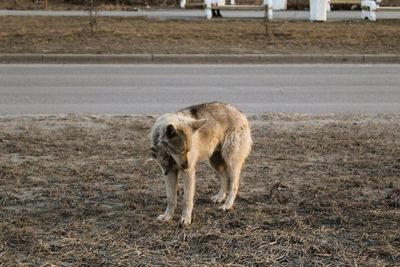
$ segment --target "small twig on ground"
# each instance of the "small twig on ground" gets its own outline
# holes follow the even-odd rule
[[[89,18],[90,18],[89,22],[91,33],[91,35],[94,35],[97,31],[97,21],[96,17],[97,17],[96,11],[94,5],[94,1],[96,0],[89,0],[89,14],[90,14]]]
[[[272,29],[270,21],[267,19],[265,19],[265,31],[266,29],[265,34],[266,40],[268,41],[272,40],[273,35],[272,33]]]

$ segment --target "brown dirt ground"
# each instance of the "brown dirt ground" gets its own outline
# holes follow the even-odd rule
[[[17,117],[0,117],[0,262],[6,266],[22,265],[39,266],[147,266],[151,265],[174,266],[225,266],[229,265],[284,266],[397,266],[400,261],[400,115],[303,115],[271,114],[250,117],[254,144],[253,149],[244,169],[240,191],[233,211],[220,212],[209,199],[217,190],[220,182],[209,167],[203,164],[199,166],[193,225],[182,229],[178,224],[180,206],[172,223],[160,223],[154,219],[165,209],[165,193],[159,168],[152,162],[146,163],[149,143],[147,135],[154,120],[154,116],[111,116],[87,114],[80,115]]]
[[[215,20],[211,21],[201,20],[190,21],[174,20],[163,21],[138,18],[97,18],[97,31],[94,35],[90,35],[89,19],[78,17],[0,17],[0,53],[127,53],[137,54],[144,53],[176,53],[180,54],[193,53],[226,53],[231,54],[249,53],[372,53],[400,53],[400,21],[387,21],[381,20],[373,23],[362,21],[333,22],[321,23],[282,21],[270,23],[267,30],[266,23],[261,20]]]

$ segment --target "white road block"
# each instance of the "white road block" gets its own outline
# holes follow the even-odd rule
[[[363,0],[361,3],[361,10],[362,8],[361,17],[363,19],[367,19],[371,21],[376,21],[376,11],[378,6],[376,2],[371,0]]]
[[[310,0],[310,20],[313,21],[326,21],[327,19],[327,12],[328,0]]]
[[[211,7],[216,5],[221,6],[225,6],[225,0],[205,0],[205,15],[207,19],[211,19],[212,17],[212,11]]]
[[[211,7],[216,5],[221,6],[225,6],[225,0],[205,0],[205,15],[207,19],[211,19],[212,17],[212,12]]]
[[[287,0],[273,0],[273,10],[287,10]]]
[[[273,20],[273,5],[274,1],[277,1],[275,0],[263,0],[263,4],[265,8],[265,12],[264,17],[268,18],[268,20]]]
[[[212,9],[220,9],[218,8],[219,6],[221,10],[264,10],[264,15],[268,20],[272,20],[273,18],[273,2],[276,0],[263,0],[263,4],[261,5],[225,5],[225,0],[204,0],[205,17],[208,19],[212,19]]]
[[[376,18],[376,11],[392,10],[397,8],[389,8],[385,7],[381,9],[378,4],[382,1],[380,0],[363,0],[359,1],[349,0],[348,1],[344,0],[339,1],[327,0],[310,0],[310,21],[327,21],[327,14],[330,10],[330,4],[335,2],[338,3],[349,3],[361,2],[361,7],[362,11],[361,14],[361,18],[370,20],[375,22]]]
[[[212,0],[205,0],[205,15],[207,19],[211,19],[212,17],[212,12],[211,7],[213,3],[212,4]]]
[[[186,0],[180,0],[180,8],[185,8],[186,4]]]
[[[379,6],[380,0],[372,1],[374,0],[362,0],[361,5],[362,12],[361,13],[361,18],[363,19],[367,19],[371,21],[376,21],[376,12],[382,12],[386,11],[393,12],[400,12],[400,7],[391,7],[385,6],[383,7]]]

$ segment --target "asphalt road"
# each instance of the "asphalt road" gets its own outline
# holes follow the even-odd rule
[[[120,17],[143,17],[163,19],[204,19],[204,11],[202,10],[179,9],[157,10],[150,10],[142,9],[139,11],[103,11],[97,12],[97,16]],[[88,16],[89,13],[85,11],[43,11],[37,10],[33,11],[11,10],[0,10],[0,16]],[[274,11],[274,20],[308,20],[310,15],[309,11]],[[327,17],[328,21],[343,20],[361,20],[361,11],[333,11],[328,13]],[[224,18],[263,18],[265,12],[261,11],[222,11]],[[377,12],[377,19],[400,19],[400,12]]]
[[[0,114],[50,114],[82,112],[121,114],[156,114],[175,110],[192,104],[209,101],[221,101],[235,104],[247,113],[254,114],[274,112],[325,113],[336,112],[369,113],[400,112],[400,65],[318,65],[311,65],[0,65]]]

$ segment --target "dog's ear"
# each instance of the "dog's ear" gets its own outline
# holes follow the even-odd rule
[[[166,134],[167,138],[171,138],[175,136],[177,133],[175,127],[171,124],[170,124],[166,127],[165,132],[165,136]]]
[[[193,131],[196,131],[202,127],[207,121],[207,119],[198,119],[200,120],[195,120],[191,123],[191,127]]]

